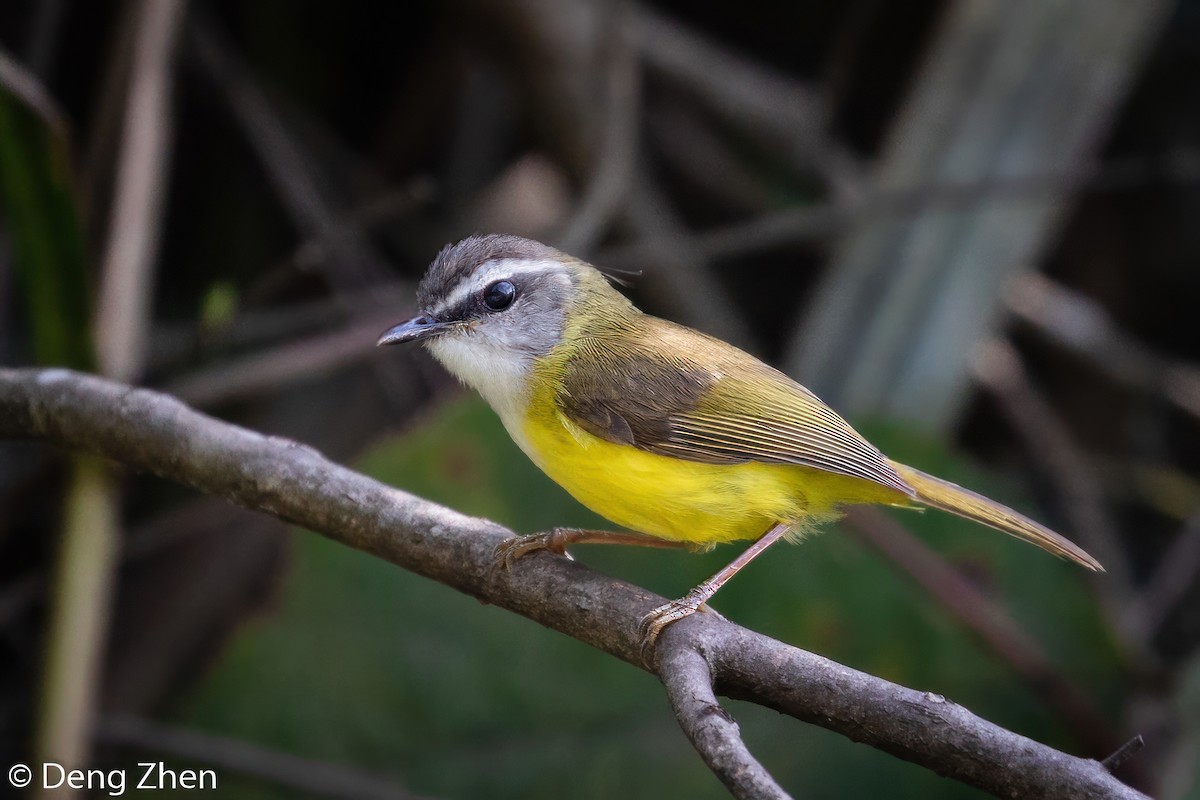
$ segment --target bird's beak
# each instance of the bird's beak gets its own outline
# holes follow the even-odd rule
[[[421,315],[390,328],[381,335],[377,342],[377,346],[398,344],[422,340],[438,334],[454,326],[453,322],[437,322],[426,316]]]

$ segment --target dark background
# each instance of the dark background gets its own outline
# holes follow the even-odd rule
[[[171,392],[212,415],[304,442],[409,491],[529,532],[557,525],[602,525],[529,466],[487,410],[420,352],[373,348],[378,332],[409,315],[414,285],[439,247],[476,230],[522,233],[631,275],[629,294],[645,309],[727,338],[780,366],[821,394],[891,455],[1017,505],[1092,550],[1110,570],[1096,578],[1015,542],[933,514],[897,514],[913,537],[841,531],[769,554],[724,590],[715,606],[736,621],[888,679],[948,696],[996,723],[1075,754],[1101,759],[1139,732],[1148,745],[1117,774],[1159,797],[1198,797],[1200,590],[1200,103],[1200,3],[1065,0],[636,2],[513,0],[398,3],[191,2],[172,28],[156,73],[170,89],[164,106],[139,112],[169,143],[152,158],[149,267],[131,289],[148,309],[131,368],[114,373],[97,347],[122,224],[120,172],[148,17],[144,3],[11,0],[0,7],[0,359],[5,365],[72,364]],[[99,587],[77,620],[64,607],[70,505],[85,472],[69,456],[30,444],[0,446],[0,763],[46,758],[49,641],[99,640],[103,664],[81,706],[98,710],[86,746],[106,768],[151,757],[175,766],[213,766],[229,796],[718,797],[724,792],[686,745],[654,680],[569,641],[314,536],[149,478],[109,469],[102,507],[118,514],[114,561],[81,559]],[[815,728],[734,704],[749,745],[795,796],[970,797],[974,792]],[[709,556],[581,549],[583,561],[675,597],[732,556],[724,547]],[[967,578],[968,596],[943,580],[946,567]]]

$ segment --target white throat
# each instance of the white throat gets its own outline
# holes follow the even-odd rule
[[[497,413],[512,437],[522,444],[523,436],[520,432],[528,396],[528,380],[532,367],[532,356],[517,355],[511,348],[496,345],[486,337],[462,333],[452,333],[429,340],[427,344],[434,357],[461,381],[476,390]]]

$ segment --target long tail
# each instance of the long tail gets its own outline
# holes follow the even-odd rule
[[[1075,562],[1093,571],[1103,572],[1104,568],[1096,559],[1062,536],[1013,510],[974,492],[902,464],[892,461],[892,466],[917,492],[917,500],[922,504],[978,522],[1032,543],[1053,554]]]

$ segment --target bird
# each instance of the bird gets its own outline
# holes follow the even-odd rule
[[[377,341],[380,346],[420,341],[447,370],[484,397],[524,455],[580,502],[626,531],[600,531],[565,528],[507,539],[497,549],[496,560],[507,569],[526,554],[547,549],[566,556],[569,545],[607,543],[706,550],[723,543],[752,542],[729,564],[681,598],[651,610],[639,623],[644,652],[667,626],[702,609],[731,577],[778,540],[797,540],[840,516],[845,507],[862,504],[937,509],[992,527],[1096,572],[1104,571],[1098,561],[1068,539],[1016,511],[975,492],[888,458],[816,395],[779,370],[723,340],[642,312],[614,286],[614,276],[545,244],[508,234],[473,235],[440,250],[416,289],[418,315],[386,330]]]

